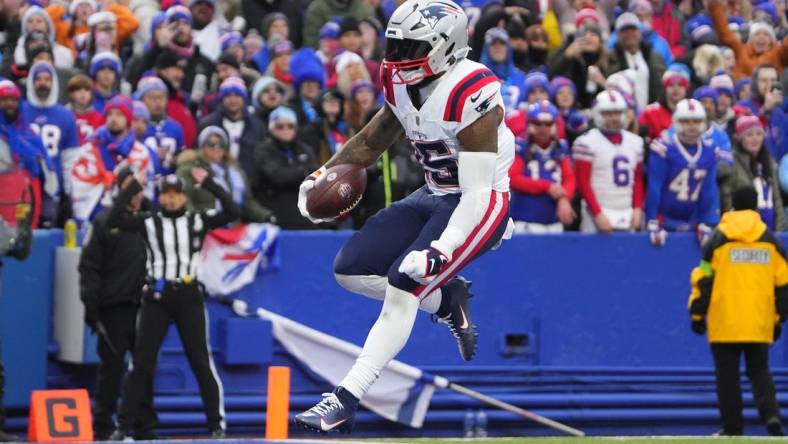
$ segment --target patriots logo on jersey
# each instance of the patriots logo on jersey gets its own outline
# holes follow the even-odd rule
[[[429,3],[425,8],[419,10],[419,12],[430,27],[434,29],[438,22],[444,17],[450,14],[453,14],[457,15],[462,13],[453,6],[449,4],[440,2]]]
[[[481,102],[480,104],[475,107],[475,111],[479,113],[482,113],[486,111],[489,107],[493,100],[495,96],[495,93],[494,93],[488,97]]]

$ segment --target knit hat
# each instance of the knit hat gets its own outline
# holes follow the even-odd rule
[[[345,16],[340,23],[339,36],[340,38],[344,34],[349,32],[353,32],[360,33],[359,21],[355,17],[351,16]]]
[[[160,12],[155,14],[151,20],[150,27],[150,32],[151,38],[153,38],[157,29],[166,22],[167,17],[165,12]]]
[[[712,23],[709,17],[705,15],[696,15],[687,22],[687,30],[690,36],[692,44],[696,47],[715,40],[716,36]]]
[[[744,87],[752,84],[752,82],[751,78],[747,77],[739,80],[735,82],[734,87],[734,93],[737,98]]]
[[[230,31],[222,34],[220,38],[221,50],[222,52],[227,50],[230,47],[234,45],[243,45],[243,36],[239,32],[235,31]]]
[[[318,38],[320,40],[327,38],[332,39],[338,39],[339,35],[340,28],[339,24],[333,21],[327,22],[320,28]]]
[[[121,60],[114,52],[108,51],[104,51],[93,56],[90,63],[89,72],[90,76],[95,79],[98,71],[107,68],[112,69],[116,74],[116,76],[120,77],[122,73]]]
[[[375,92],[374,87],[371,82],[364,80],[357,80],[351,85],[350,94],[350,98],[354,97],[357,92],[363,89],[367,89],[371,91],[374,96]]]
[[[746,31],[748,27],[748,23],[742,17],[734,16],[730,16],[727,18],[729,30],[734,33],[740,33]]]
[[[301,48],[292,55],[290,62],[290,74],[294,77],[293,85],[296,92],[300,90],[301,84],[306,81],[314,81],[319,83],[321,90],[324,86],[326,73],[324,66],[317,54],[312,48]]]
[[[187,7],[180,5],[175,5],[170,8],[166,11],[165,15],[167,22],[171,23],[180,20],[185,20],[191,27],[192,23],[192,15],[190,11]]]
[[[527,74],[525,79],[524,88],[524,93],[526,98],[534,88],[541,88],[548,93],[550,88],[548,78],[543,72],[534,71]]]
[[[486,31],[484,38],[485,45],[491,45],[493,42],[498,41],[508,44],[510,40],[508,33],[504,30],[500,28],[494,27]]]
[[[284,106],[280,106],[273,110],[269,116],[269,129],[274,129],[276,122],[284,122],[291,123],[297,126],[297,117],[294,111],[289,108]]]
[[[748,42],[754,35],[761,32],[766,33],[769,35],[772,41],[776,40],[776,34],[773,26],[767,23],[760,21],[756,21],[751,23],[749,30]]]
[[[204,3],[210,5],[210,6],[215,8],[216,0],[192,0],[188,3],[190,8],[197,5],[197,4]]]
[[[354,64],[363,64],[364,60],[357,54],[353,52],[349,51],[345,51],[339,55],[335,58],[335,62],[336,72],[339,73],[343,72],[349,65]]]
[[[140,101],[135,100],[133,103],[133,116],[136,120],[138,118],[149,122],[151,118],[150,113],[146,105]]]
[[[734,96],[734,84],[732,78],[728,75],[724,73],[720,73],[713,76],[709,81],[709,86],[715,89],[718,94],[726,94],[732,97]]]
[[[221,64],[231,66],[237,70],[240,70],[240,64],[235,56],[229,52],[225,51],[226,52],[222,52],[216,62],[217,66]]]
[[[129,124],[133,121],[133,108],[134,108],[132,100],[128,96],[118,95],[107,102],[104,109],[104,117],[106,118],[110,110],[114,108],[119,110],[123,113],[127,120]]]
[[[677,70],[673,70],[669,69],[664,73],[662,77],[662,81],[663,87],[667,87],[671,85],[678,84],[685,88],[689,88],[689,78],[686,74],[682,72]]]
[[[274,78],[269,76],[263,76],[258,79],[255,83],[252,89],[252,104],[256,109],[260,109],[262,106],[260,103],[259,98],[263,91],[267,89],[272,86],[276,87],[284,96],[285,91],[284,87]]]
[[[615,22],[615,31],[619,32],[627,28],[635,28],[640,29],[640,19],[633,13],[629,12],[625,12],[618,17]]]
[[[97,3],[93,0],[72,0],[70,4],[69,5],[68,10],[70,15],[74,15],[77,8],[80,4],[89,4],[94,12],[95,11],[97,10]]]
[[[572,81],[565,77],[561,76],[557,76],[552,79],[549,84],[549,94],[551,102],[555,102],[555,98],[559,90],[563,87],[569,87],[575,97],[577,96],[577,91],[576,87]]]
[[[600,25],[601,21],[600,17],[598,13],[595,9],[591,8],[583,8],[576,14],[575,23],[575,27],[579,29],[584,22],[588,20],[592,21],[596,25]]]
[[[15,83],[10,80],[4,79],[0,81],[0,98],[13,97],[18,100],[22,97],[19,89]]]
[[[770,24],[774,25],[777,21],[777,14],[775,6],[771,2],[767,1],[763,1],[754,6],[753,11],[753,15],[758,12],[762,12],[764,16],[768,17],[770,21]]]
[[[265,15],[262,20],[261,26],[262,36],[264,39],[268,39],[268,33],[271,26],[275,21],[281,20],[289,23],[287,16],[280,12],[273,12]]]
[[[107,11],[102,11],[91,14],[88,18],[87,23],[89,27],[94,27],[101,23],[116,23],[117,19],[114,13]]]
[[[293,49],[293,45],[291,41],[287,40],[281,40],[273,45],[271,49],[271,56],[276,57],[283,54],[291,53]]]
[[[222,82],[219,88],[219,99],[221,100],[231,94],[235,94],[243,97],[245,101],[248,97],[246,86],[244,81],[240,77],[234,76],[230,76]]]
[[[756,211],[758,207],[758,194],[754,187],[750,185],[745,185],[738,188],[732,193],[732,206],[734,211],[751,210]]]
[[[146,76],[141,79],[138,83],[136,95],[141,99],[149,92],[154,91],[161,91],[167,94],[168,90],[166,84],[159,77],[153,76]]]
[[[709,98],[713,100],[716,106],[719,102],[719,95],[716,90],[709,86],[700,86],[693,94],[693,99],[700,101],[704,98]]]
[[[646,0],[636,0],[629,3],[629,12],[632,12],[636,14],[642,13],[645,14],[653,14],[653,7],[650,1]]]
[[[56,72],[54,67],[51,63],[42,61],[43,62],[36,62],[30,69],[28,75],[28,79],[35,81],[36,78],[42,73],[49,73],[54,79],[56,75]]]
[[[200,131],[198,138],[198,147],[202,147],[209,137],[213,135],[217,135],[223,140],[223,146],[226,150],[229,146],[229,138],[226,131],[221,127],[212,125],[206,127]]]
[[[759,117],[751,115],[744,115],[737,118],[735,126],[736,135],[741,136],[745,132],[750,129],[755,128],[759,128],[763,131],[763,126],[761,121]]]

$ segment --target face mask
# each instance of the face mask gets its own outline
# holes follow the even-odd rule
[[[528,57],[528,51],[513,50],[512,55],[513,53],[513,62],[517,65],[524,65],[527,63]]]

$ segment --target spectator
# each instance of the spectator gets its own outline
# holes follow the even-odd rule
[[[248,95],[246,86],[239,77],[230,77],[223,82],[219,89],[220,106],[215,112],[205,117],[200,123],[201,133],[207,127],[212,126],[221,128],[227,133],[229,142],[229,159],[237,162],[249,177],[254,171],[254,156],[255,146],[265,138],[266,132],[265,127],[260,120],[247,111]]]
[[[212,62],[216,61],[223,50],[221,47],[221,37],[230,26],[228,22],[222,14],[216,13],[216,0],[189,0],[189,10],[192,16],[192,33],[193,43],[200,48],[200,53]]]
[[[752,79],[749,77],[745,77],[735,82],[734,86],[735,100],[737,102],[750,100],[752,97]]]
[[[383,49],[380,40],[382,34],[383,28],[380,21],[373,17],[367,17],[360,20],[359,27],[361,34],[361,47],[359,53],[366,60],[378,63],[383,59]]]
[[[762,22],[753,22],[749,28],[749,36],[746,43],[732,33],[727,25],[726,16],[723,5],[719,0],[708,0],[709,13],[716,31],[722,44],[731,48],[735,52],[736,64],[732,74],[735,80],[739,80],[750,75],[758,65],[767,64],[774,66],[780,73],[787,66],[788,54],[788,47],[785,43],[776,41],[775,29],[770,24]]]
[[[151,118],[150,113],[144,103],[135,100],[133,103],[133,110],[132,131],[134,132],[137,141],[144,143],[143,140],[145,136],[149,131]]]
[[[605,86],[608,91],[618,91],[624,98],[627,105],[626,118],[629,123],[625,129],[639,135],[639,125],[637,121],[637,113],[639,109],[634,97],[635,87],[635,82],[636,74],[634,69],[627,69],[612,74],[607,78]]]
[[[518,58],[516,51],[514,57],[515,64],[520,59],[518,66],[523,72],[537,71],[547,73],[548,69],[549,37],[542,25],[536,24],[527,27],[525,31],[525,42],[527,50],[525,54],[521,54]]]
[[[150,147],[156,154],[156,170],[158,174],[171,174],[174,170],[174,160],[178,153],[185,148],[185,144],[182,126],[167,114],[167,105],[168,89],[164,82],[158,77],[150,76],[140,80],[136,94],[145,105],[150,113],[151,124],[143,139],[146,146]]]
[[[359,132],[367,122],[366,116],[376,107],[376,100],[373,86],[370,82],[362,81],[358,81],[352,85],[349,98],[345,105],[345,119],[349,126],[349,131],[351,135]]]
[[[670,134],[666,132],[661,137],[650,144],[651,153],[648,164],[648,187],[645,206],[651,243],[658,246],[664,245],[667,232],[682,231],[695,231],[701,244],[706,241],[711,232],[711,227],[716,226],[719,220],[719,195],[716,176],[717,154],[717,146],[711,138],[704,134],[707,116],[701,103],[694,99],[684,99],[678,103],[673,116],[673,130]]]
[[[779,185],[777,164],[764,146],[765,132],[760,120],[754,116],[742,116],[736,120],[736,136],[734,146],[734,163],[731,178],[721,188],[721,209],[724,213],[732,208],[732,202],[733,190],[746,186],[753,186],[757,192],[758,198],[757,210],[768,227],[775,231],[785,231],[787,227]]]
[[[273,77],[283,84],[291,87],[294,79],[290,71],[290,61],[293,50],[293,47],[291,42],[287,40],[277,42],[273,46],[271,52],[272,55],[271,62],[265,72],[265,75]]]
[[[187,106],[187,96],[183,88],[185,77],[185,67],[187,64],[176,52],[169,50],[165,50],[160,52],[155,65],[157,75],[163,81],[167,88],[168,95],[167,104],[167,115],[176,121],[182,127],[184,140],[187,147],[193,147],[196,138],[197,126],[192,114]],[[207,76],[203,75],[203,79],[207,81]]]
[[[760,65],[752,72],[752,81],[755,87],[752,91],[752,99],[739,101],[738,104],[746,107],[755,115],[760,117],[766,128],[766,146],[774,159],[778,162],[788,151],[784,145],[783,129],[787,119],[785,114],[780,106],[783,101],[783,93],[777,72],[772,65]]]
[[[703,249],[700,265],[692,270],[691,278],[692,289],[688,304],[693,332],[702,335],[706,333],[714,359],[718,401],[723,428],[718,435],[743,435],[743,405],[740,382],[740,356],[744,354],[748,378],[752,382],[755,404],[770,436],[784,436],[774,385],[769,368],[769,346],[780,337],[782,323],[788,313],[786,286],[788,282],[788,271],[783,245],[759,218],[756,212],[759,195],[750,185],[736,189],[733,195],[733,211],[725,213],[719,226]]]
[[[568,143],[572,144],[577,137],[588,130],[588,119],[577,107],[576,99],[577,95],[577,91],[575,86],[568,78],[561,76],[557,76],[549,83],[550,100],[557,107],[559,114],[559,118],[565,122],[567,139]]]
[[[690,46],[690,39],[685,27],[685,20],[680,11],[677,10],[673,2],[668,0],[649,0],[653,8],[653,15],[651,23],[653,28],[659,35],[665,39],[670,46],[673,56],[677,58],[683,55]]]
[[[181,154],[178,159],[178,165],[177,174],[184,183],[184,192],[187,197],[190,210],[195,211],[222,210],[215,196],[208,191],[195,187],[195,181],[191,174],[191,169],[199,167],[211,172],[213,180],[229,194],[235,203],[241,210],[241,221],[247,223],[257,223],[272,222],[273,213],[266,208],[261,206],[252,196],[247,176],[229,154],[230,145],[228,136],[223,128],[216,126],[207,126],[201,130],[199,135],[198,150],[190,150]]]
[[[45,9],[55,26],[55,36],[57,43],[71,49],[72,51],[76,51],[75,40],[80,36],[90,34],[91,30],[88,20],[98,9],[96,0],[76,0],[68,4],[68,9],[60,3],[52,3]],[[117,2],[110,2],[102,6],[102,10],[111,13],[115,18],[114,24],[116,25],[115,36],[115,48],[121,48],[128,39],[136,32],[140,24],[134,13],[126,6]]]
[[[352,52],[362,57],[362,52],[363,42],[359,20],[351,16],[343,18],[340,24],[339,37],[340,53],[345,52]],[[370,76],[372,83],[376,85],[376,90],[380,91],[379,85],[381,85],[379,77],[380,65],[377,61],[364,58],[362,58],[365,67]]]
[[[712,121],[712,125],[726,132],[731,139],[735,131],[735,125],[734,114],[732,107],[735,102],[734,91],[734,84],[732,78],[727,74],[723,73],[719,73],[710,78],[709,86],[717,92],[719,98],[716,113],[716,117]]]
[[[233,76],[237,77],[241,77],[240,64],[234,56],[227,51],[220,56],[215,65],[215,73],[214,78],[215,88],[204,97],[200,115],[207,116],[216,110],[220,103],[219,96],[218,86],[228,78]]]
[[[82,250],[79,262],[80,297],[85,307],[85,322],[93,332],[102,332],[97,341],[97,351],[100,361],[97,371],[93,413],[93,427],[95,440],[107,440],[114,430],[113,416],[120,393],[122,378],[125,372],[125,355],[133,349],[135,337],[136,321],[146,274],[146,249],[143,238],[135,233],[126,233],[108,229],[107,222],[109,211],[105,209],[91,223],[91,233]],[[129,202],[125,210],[131,214],[146,209],[149,205],[141,190]],[[118,189],[126,188],[133,179],[131,168],[123,168],[118,173],[115,185]],[[134,439],[156,439],[154,431],[140,429]],[[150,423],[153,412],[148,408],[137,422],[144,424]],[[152,387],[148,391],[151,396],[144,405],[152,406]]]
[[[706,129],[706,135],[712,139],[719,153],[724,153],[724,157],[728,164],[732,164],[732,150],[730,140],[725,130],[717,127],[713,123],[717,116],[718,109],[720,98],[718,93],[712,88],[708,86],[704,86],[695,90],[693,94],[693,98],[701,103],[704,109],[707,121],[703,123]]]
[[[70,173],[71,167],[76,158],[74,149],[80,146],[74,113],[58,103],[59,87],[56,70],[50,63],[40,62],[32,66],[28,75],[27,86],[27,101],[21,105],[21,115],[23,122],[39,135],[53,162],[55,170],[58,176],[58,187],[60,191],[59,202],[65,205],[69,201],[64,194],[70,192]],[[69,209],[65,207],[55,211],[63,218],[68,217]]]
[[[74,40],[74,46],[77,51],[79,65],[83,67],[88,67],[90,61],[96,54],[107,51],[120,55],[125,41],[137,28],[139,24],[135,17],[127,13],[123,18],[126,22],[122,27],[127,27],[124,39],[120,40],[119,31],[118,18],[111,11],[100,11],[92,14],[88,19],[89,32],[78,36]]]
[[[52,49],[54,60],[54,65],[64,68],[71,68],[74,64],[74,57],[71,50],[55,41],[55,28],[52,20],[45,10],[35,4],[26,9],[21,20],[21,36],[17,41],[13,56],[14,61],[17,65],[24,66],[32,65],[26,57],[25,50],[26,41],[30,33],[37,31],[44,32]]]
[[[55,217],[54,210],[52,203],[58,194],[58,179],[54,163],[51,159],[41,139],[22,118],[20,107],[21,94],[17,86],[8,80],[0,80],[0,107],[2,111],[2,119],[0,119],[0,136],[9,146],[12,155],[33,180],[33,198],[38,204],[34,206],[32,217],[33,229],[42,226],[50,226]]]
[[[643,223],[643,206],[645,195],[643,171],[643,140],[638,136],[623,129],[627,126],[625,115],[626,105],[623,97],[616,91],[603,91],[598,95],[593,110],[595,127],[576,139],[573,150],[578,188],[583,199],[581,222],[581,231],[609,233],[615,231],[638,231]]]
[[[196,82],[199,88],[201,82],[206,82],[202,85],[207,84],[207,79],[214,70],[212,62],[200,52],[200,47],[193,42],[191,26],[193,22],[191,12],[185,7],[177,5],[166,10],[164,19],[167,26],[163,26],[155,34],[156,38],[151,42],[151,46],[145,53],[142,63],[141,72],[147,71],[157,66],[161,52],[172,52],[176,54],[178,59],[185,61],[182,79],[179,86],[180,91],[191,91]],[[188,141],[192,142],[196,134],[191,134],[185,129]],[[195,82],[198,76],[203,76],[204,80]]]
[[[245,18],[255,18],[247,21],[247,29],[251,29],[255,30],[262,36],[268,39],[268,24],[265,19],[273,14],[281,14],[286,25],[296,30],[301,30],[303,25],[303,10],[300,2],[294,2],[290,0],[241,0],[241,10]],[[300,48],[303,43],[301,33],[296,32],[291,35],[284,36],[292,41],[295,46]],[[257,20],[261,17],[265,18],[262,20]]]
[[[661,88],[661,80],[666,68],[664,61],[653,49],[649,44],[643,41],[640,29],[640,20],[632,13],[623,13],[616,21],[616,30],[618,34],[618,41],[610,54],[607,75],[627,69],[633,69],[635,73],[635,86],[634,97],[639,109],[643,109],[650,103],[658,99]]]
[[[573,38],[567,39],[566,43],[560,48],[556,52],[548,63],[550,77],[561,75],[568,77],[578,88],[578,101],[581,108],[589,108],[597,92],[604,88],[605,80],[603,73],[607,71],[607,54],[603,45],[601,29],[597,26],[587,26]]]
[[[329,21],[320,28],[319,39],[319,44],[317,53],[323,63],[327,68],[334,65],[333,64],[334,57],[338,54],[340,46],[338,41],[340,28],[338,23],[334,21]]]
[[[262,38],[266,42],[261,41],[261,45],[257,51],[251,54],[253,64],[259,72],[263,73],[267,71],[269,66],[270,61],[273,56],[273,47],[279,42],[285,40],[289,40],[289,26],[287,18],[283,13],[274,12],[263,17],[262,24]]]
[[[294,93],[287,105],[296,112],[299,120],[299,126],[303,127],[318,117],[314,108],[325,84],[325,72],[322,63],[313,49],[309,48],[302,48],[295,53],[291,59],[290,64],[290,70],[294,78]]]
[[[371,6],[361,0],[313,0],[307,9],[304,17],[303,36],[303,45],[315,48],[317,47],[317,38],[321,26],[333,18],[339,16],[351,16],[359,20],[368,17],[374,16],[374,11]]]
[[[689,78],[680,71],[668,70],[663,74],[662,83],[664,89],[664,93],[657,102],[651,103],[644,109],[639,118],[639,122],[642,134],[646,135],[648,141],[657,139],[663,131],[667,130],[672,124],[672,114],[678,102],[686,98],[689,84]]]
[[[90,78],[82,74],[71,77],[68,84],[69,108],[74,114],[76,124],[78,132],[80,146],[84,145],[89,137],[101,126],[105,123],[103,117],[93,106],[93,99],[92,82]]]
[[[498,28],[492,28],[486,32],[485,43],[481,57],[480,62],[492,70],[502,83],[501,91],[507,116],[519,109],[526,102],[525,85],[525,74],[514,65],[512,51],[509,45],[509,37],[505,30]]]
[[[690,82],[692,90],[706,84],[714,74],[723,69],[724,63],[721,52],[718,46],[709,44],[705,44],[696,48],[686,56],[691,56],[690,65],[692,68]]]
[[[121,61],[113,52],[105,51],[94,56],[90,62],[90,68],[89,72],[91,77],[94,81],[93,106],[97,112],[103,113],[105,103],[118,94],[118,90],[122,73]]]
[[[489,29],[502,26],[505,28],[511,23],[519,23],[522,27],[526,27],[536,22],[532,17],[530,11],[535,11],[536,3],[529,0],[514,0],[505,4],[501,2],[491,2],[484,7],[477,21],[469,38],[469,43],[472,49],[468,54],[469,58],[475,61],[480,57],[484,43],[484,36]]]
[[[548,101],[544,100],[530,105],[528,109],[528,135],[526,140],[517,144],[517,153],[509,173],[512,191],[512,201],[511,212],[516,232],[537,234],[544,233],[562,233],[565,226],[572,223],[577,216],[571,206],[571,201],[575,193],[575,180],[570,159],[569,148],[565,140],[559,139],[555,133],[555,124],[559,110]]]
[[[324,163],[340,150],[349,137],[347,125],[343,118],[344,100],[343,96],[336,90],[327,90],[320,97],[316,106],[318,118],[307,126],[299,136],[304,141],[306,145],[313,148],[315,156],[322,165]]]
[[[335,63],[337,76],[335,86],[345,97],[349,97],[351,85],[361,80],[372,82],[377,92],[381,90],[374,82],[362,58],[353,52],[346,51],[339,54],[335,59]],[[329,80],[329,87],[332,83]]]
[[[537,71],[528,74],[525,79],[523,93],[525,97],[525,105],[505,119],[506,124],[510,129],[517,139],[523,139],[527,137],[527,126],[528,122],[527,113],[527,107],[531,104],[538,103],[549,98],[550,83],[546,75]],[[556,131],[559,138],[564,139],[566,134],[563,120],[560,115],[556,120]]]
[[[154,39],[153,26],[154,19],[157,15],[162,14],[159,1],[154,0],[129,0],[128,7],[139,22],[139,26],[133,35],[132,46],[132,51],[135,57],[142,55],[147,45]],[[128,79],[130,82],[135,83],[136,78],[132,79]]]
[[[254,85],[252,91],[252,103],[255,109],[255,114],[263,123],[265,128],[267,126],[270,113],[276,108],[284,104],[285,100],[286,89],[282,84],[272,77],[264,76],[259,79]]]
[[[317,227],[301,216],[297,207],[292,204],[297,199],[299,187],[304,178],[319,166],[311,148],[296,138],[297,130],[297,117],[293,111],[285,107],[280,107],[272,111],[269,122],[269,137],[255,148],[254,164],[257,170],[250,177],[254,196],[261,204],[273,211],[280,226],[286,229],[313,229]]]

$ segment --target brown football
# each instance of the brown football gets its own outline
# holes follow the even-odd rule
[[[314,187],[307,197],[307,209],[311,216],[318,218],[332,218],[337,217],[352,210],[361,199],[365,190],[367,177],[365,167],[353,164],[341,164],[330,168],[317,179]]]

